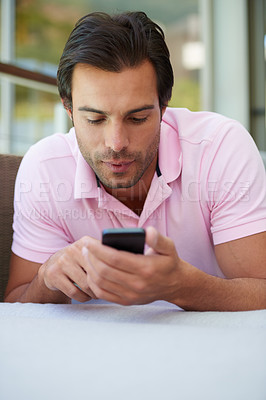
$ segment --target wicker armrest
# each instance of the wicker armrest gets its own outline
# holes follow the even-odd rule
[[[22,158],[21,156],[4,154],[0,154],[0,180],[1,184],[0,195],[0,301],[3,301],[5,288],[7,283],[9,271],[9,262],[11,251],[12,236],[13,232],[12,228],[13,214],[13,205],[14,185],[17,172],[19,166]]]

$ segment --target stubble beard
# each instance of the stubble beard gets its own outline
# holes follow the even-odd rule
[[[123,149],[119,152],[116,152],[110,149],[108,149],[105,153],[95,152],[93,159],[89,152],[85,148],[85,147],[79,137],[76,134],[79,148],[82,155],[85,160],[90,166],[94,171],[101,183],[105,186],[110,189],[126,189],[132,187],[138,183],[156,156],[157,156],[160,138],[160,129],[159,129],[152,143],[147,149],[145,158],[141,152],[127,153],[127,149]],[[115,160],[119,161],[120,159],[125,160],[133,160],[136,167],[136,171],[133,177],[129,177],[126,181],[123,177],[124,173],[113,173],[113,178],[107,175],[104,170],[102,161],[109,160]],[[117,181],[120,177],[122,181]]]

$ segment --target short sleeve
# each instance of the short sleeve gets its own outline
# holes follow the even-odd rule
[[[64,228],[60,217],[60,213],[54,200],[52,183],[59,171],[51,164],[48,168],[49,162],[42,162],[42,151],[38,151],[41,145],[33,146],[24,157],[21,163],[17,176],[15,185],[14,200],[13,236],[12,251],[17,255],[23,258],[34,262],[43,263],[53,254],[60,249],[66,246],[71,242],[71,238]]]
[[[206,154],[202,169],[203,178],[206,183],[204,190],[204,198],[206,199],[210,214],[210,222],[214,245],[262,232],[266,230],[266,181],[265,170],[262,159],[256,146],[251,136],[242,125],[235,121],[228,120],[224,125],[210,147]]]

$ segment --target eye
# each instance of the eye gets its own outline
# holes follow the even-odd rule
[[[103,118],[99,119],[91,120],[93,119],[87,119],[87,122],[91,125],[98,125],[105,121],[105,119]]]
[[[145,123],[143,122],[147,121],[147,117],[138,118],[136,117],[131,117],[130,119],[133,123],[138,124]]]

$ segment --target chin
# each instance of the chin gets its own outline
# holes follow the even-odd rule
[[[110,189],[127,189],[134,186],[137,183],[133,182],[120,182],[114,183],[116,182],[110,183],[110,181],[105,182],[107,183],[103,182],[102,182],[104,186]]]

